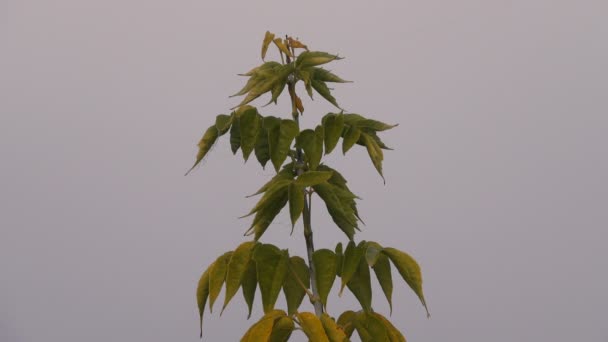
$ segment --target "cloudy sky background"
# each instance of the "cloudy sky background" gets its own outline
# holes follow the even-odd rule
[[[422,266],[431,320],[404,283],[395,284],[393,320],[410,341],[606,341],[608,204],[608,22],[606,1],[348,1],[91,1],[74,0],[34,1],[2,0],[0,8],[0,340],[9,342],[52,341],[198,341],[198,327],[194,291],[202,270],[219,255],[239,245],[249,220],[238,220],[255,202],[244,198],[274,173],[230,154],[227,139],[222,139],[200,168],[187,177],[182,176],[193,161],[198,139],[217,114],[225,113],[239,100],[227,98],[242,86],[243,79],[235,75],[258,64],[261,39],[266,30],[296,36],[313,48],[338,53],[347,58],[330,66],[336,73],[356,83],[336,86],[335,95],[347,110],[401,125],[382,137],[395,151],[385,153],[385,187],[361,147],[344,156],[336,152],[325,159],[349,178],[352,189],[364,199],[358,206],[367,225],[357,237],[409,251]],[[239,294],[222,316],[206,315],[207,341],[237,341],[247,327],[244,304]],[[267,242],[280,243],[294,254],[305,255],[301,226],[289,238],[290,220],[282,213],[263,238]],[[317,248],[330,247],[346,239],[331,223],[319,200],[313,203],[313,224]],[[310,128],[333,107],[320,100],[306,103],[303,125]],[[333,292],[328,306],[333,315],[358,305],[349,293],[340,298]],[[289,103],[284,97],[277,106],[264,108],[263,114],[289,116]],[[376,283],[375,309],[386,314],[388,306]],[[262,313],[258,294],[254,318]]]

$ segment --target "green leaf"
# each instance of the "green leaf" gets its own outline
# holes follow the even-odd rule
[[[336,75],[325,69],[321,68],[311,67],[314,79],[324,82],[343,83],[349,83],[352,81],[348,81],[344,80]]]
[[[278,84],[286,82],[287,77],[293,72],[293,65],[289,64],[281,65],[272,67],[270,71],[259,75],[262,77],[259,82],[256,82],[254,86],[248,92],[246,96],[239,105],[233,108],[236,108],[242,106],[249,103],[265,93],[272,90]],[[251,77],[257,77],[255,75]]]
[[[304,69],[308,67],[316,66],[328,63],[332,61],[343,59],[335,55],[324,52],[314,51],[307,51],[301,53],[297,58],[295,62],[296,66],[301,69]]]
[[[359,333],[362,341],[368,340],[366,335],[372,336],[374,338],[368,341],[390,341],[389,338],[387,329],[383,321],[379,319],[371,313],[362,313],[358,316],[358,320],[361,324],[359,325],[364,329],[357,329],[358,333]]]
[[[350,279],[347,284],[347,286],[349,289],[355,296],[360,303],[363,309],[367,312],[371,312],[372,292],[371,285],[369,268],[367,264],[363,258],[360,258],[360,261],[356,271]]]
[[[233,154],[236,154],[239,149],[241,145],[240,125],[238,117],[234,117],[232,125],[230,129],[230,140],[231,150]]]
[[[346,153],[357,141],[359,141],[361,135],[361,131],[356,127],[352,125],[345,130],[342,148],[343,154],[347,154]]]
[[[389,260],[387,256],[381,253],[378,258],[373,267],[374,272],[386,297],[389,304],[391,315],[392,313],[392,293],[393,287],[391,270]]]
[[[337,144],[342,133],[344,126],[344,119],[343,114],[333,114],[331,113],[326,115],[323,119],[324,134],[325,148],[325,155],[329,154],[334,148]]]
[[[362,245],[365,242],[361,242],[358,247],[352,240],[348,244],[344,253],[341,281],[340,295],[347,284],[352,278],[357,271],[361,260],[365,252],[365,251]]]
[[[380,314],[375,312],[370,314],[383,324],[385,328],[388,335],[388,341],[393,342],[406,342],[405,338],[399,330],[386,318]]]
[[[288,313],[291,315],[296,313],[306,294],[306,292],[302,285],[303,284],[306,288],[310,288],[310,280],[309,269],[304,260],[300,257],[295,256],[290,258],[290,265],[289,263],[290,270],[287,274],[283,286],[283,290],[286,300],[288,308]],[[302,284],[296,279],[296,275],[302,283]]]
[[[212,264],[202,275],[198,283],[197,290],[197,302],[199,311],[200,321],[200,336],[202,339],[203,323],[203,318],[205,306],[209,295],[209,269],[214,265]]]
[[[273,309],[279,294],[288,270],[289,257],[286,251],[281,251],[275,246],[267,244],[262,244],[257,247],[253,256],[256,263],[257,275],[262,297],[264,312],[267,313]]]
[[[295,183],[293,183],[288,186],[289,204],[290,212],[290,216],[292,224],[292,228],[294,227],[296,222],[302,213],[304,206],[305,200],[305,196],[303,187]]]
[[[324,330],[323,326],[321,322],[317,316],[311,313],[307,312],[303,312],[296,314],[296,316],[303,331],[308,337],[309,341],[320,342],[330,342]]]
[[[276,184],[281,180],[289,180],[289,181],[293,180],[295,175],[292,168],[290,167],[286,167],[290,164],[287,164],[283,169],[274,176],[271,180],[266,183],[255,193],[248,196],[246,197],[252,197],[260,194],[265,192],[272,186]]]
[[[315,79],[311,79],[311,85],[314,90],[325,99],[339,109],[341,109],[336,100],[331,94],[331,92],[326,83]]]
[[[217,258],[212,266],[209,271],[209,304],[210,312],[212,312],[213,305],[217,298],[225,281],[226,274],[228,266],[228,263],[233,253],[234,252],[230,251]]]
[[[368,241],[365,247],[366,253],[365,255],[367,263],[368,263],[369,267],[373,267],[376,263],[381,254],[383,247],[376,242]]]
[[[263,118],[260,114],[259,131],[256,140],[255,147],[254,151],[255,151],[256,158],[264,169],[266,164],[270,159],[270,154],[268,136],[268,131],[264,128],[262,122]]]
[[[328,249],[319,249],[313,253],[313,262],[315,266],[316,276],[316,285],[322,305],[326,308],[328,295],[332,287],[336,277],[337,267],[337,262],[335,253]]]
[[[422,277],[420,268],[417,262],[408,254],[393,248],[387,247],[383,249],[383,253],[387,255],[393,264],[397,269],[404,280],[416,294],[427,311],[427,316],[429,314],[422,288]]]
[[[256,142],[259,129],[260,121],[260,116],[255,108],[251,108],[243,112],[239,119],[240,121],[240,132],[241,142],[240,140],[241,148],[246,162],[250,154],[253,150]]]
[[[328,337],[330,342],[344,342],[349,340],[345,333],[343,329],[337,325],[333,318],[328,315],[327,313],[323,313],[320,320],[323,326],[325,332]]]
[[[307,171],[298,176],[294,183],[295,184],[302,187],[308,187],[312,186],[328,181],[332,175],[332,171]]]
[[[337,267],[336,272],[337,276],[342,276],[343,258],[343,246],[341,242],[337,244],[335,248],[336,260]]]
[[[233,117],[234,116],[230,115],[221,114],[216,116],[216,121],[215,126],[220,136],[225,134],[226,133],[227,133],[231,126]]]
[[[382,168],[383,152],[378,144],[374,138],[366,133],[362,132],[361,134],[361,138],[366,147],[371,160],[374,166],[383,179],[384,181],[384,177],[382,172]]]
[[[291,180],[279,178],[271,184],[262,197],[251,210],[249,213],[241,217],[246,217],[252,215],[252,214],[278,203],[279,199],[283,197],[283,194],[287,191],[287,187],[291,184]]]
[[[248,330],[241,340],[241,342],[249,342],[268,341],[271,335],[275,322],[281,318],[286,316],[285,312],[281,310],[272,310],[268,312],[257,322]]]
[[[275,200],[258,212],[257,212],[250,229],[255,233],[254,239],[257,241],[264,233],[268,227],[286,204],[288,200],[288,194],[287,187],[284,187],[282,192],[277,196]]]
[[[357,317],[357,313],[351,310],[350,310],[343,312],[339,317],[337,323],[344,331],[347,337],[351,337],[353,332],[355,328],[354,322],[356,321]]]
[[[334,222],[347,236],[351,240],[353,239],[355,231],[357,227],[356,220],[352,214],[352,218],[346,214],[343,209],[343,206],[335,191],[338,188],[328,183],[321,183],[313,186],[315,192],[325,203],[328,211]]]
[[[186,175],[194,169],[202,160],[211,148],[217,139],[219,135],[219,133],[215,125],[208,127],[198,144],[199,150],[197,154],[196,160],[194,164],[186,174]]]
[[[245,272],[242,279],[242,290],[243,296],[248,306],[248,320],[251,316],[253,304],[255,298],[255,294],[257,286],[257,277],[256,266],[255,262],[251,259],[248,264]]]
[[[275,321],[272,331],[271,335],[268,341],[271,342],[284,342],[288,341],[295,327],[293,320],[289,317],[285,316],[286,317],[281,317]]]
[[[274,141],[269,139],[270,143],[270,152],[271,160],[277,173],[286,159],[292,143],[298,133],[298,127],[295,121],[287,119],[283,119],[279,124],[278,135],[274,128],[272,133],[276,134]]]
[[[270,31],[266,31],[262,46],[261,52],[261,56],[262,60],[264,60],[269,45],[273,40],[275,36],[274,34],[269,32]]]
[[[310,170],[315,170],[319,165],[322,156],[323,150],[323,130],[322,126],[318,126],[316,132],[310,129],[302,130],[296,138],[296,145],[304,150],[305,155],[308,161]]]
[[[358,128],[364,128],[368,129],[372,131],[383,131],[394,128],[399,124],[392,125],[372,119],[368,119],[358,114],[350,114],[345,114],[345,123],[356,126]]]
[[[240,287],[248,265],[251,258],[251,253],[256,243],[253,241],[248,241],[238,246],[230,258],[226,275],[226,286],[225,299],[222,311],[222,313],[230,301],[238,291],[239,287]]]

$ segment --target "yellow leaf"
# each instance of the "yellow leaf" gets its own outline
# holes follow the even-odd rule
[[[323,313],[321,317],[321,321],[324,328],[325,332],[329,338],[330,342],[343,342],[348,339],[345,333],[336,323],[330,316],[325,313]]]
[[[325,332],[322,324],[318,317],[313,314],[309,312],[301,312],[296,315],[299,321],[299,323],[304,333],[306,334],[310,341],[319,342],[330,342]]]
[[[302,48],[308,51],[308,49],[306,45],[297,40],[292,38],[293,37],[289,37],[287,38],[289,45],[293,48]]]
[[[268,31],[267,30],[264,38],[261,52],[261,56],[262,60],[264,60],[269,44],[272,42],[275,36],[274,34]]]
[[[287,56],[292,57],[293,57],[292,53],[286,45],[281,38],[277,38],[273,40],[273,41],[280,51],[286,54]]]

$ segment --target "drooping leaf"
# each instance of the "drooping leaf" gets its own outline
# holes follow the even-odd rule
[[[203,323],[203,318],[205,306],[209,295],[209,268],[213,267],[211,265],[202,275],[198,283],[197,290],[197,302],[199,311],[200,321],[200,335],[202,339]]]
[[[306,45],[296,39],[291,38],[293,37],[288,37],[287,40],[290,46],[295,49],[296,48],[302,48],[308,51],[308,49]]]
[[[243,112],[240,116],[240,126],[241,148],[246,162],[250,154],[254,149],[258,134],[259,130],[260,122],[260,116],[255,108],[251,108]]]
[[[323,119],[324,134],[325,150],[326,155],[330,153],[334,148],[337,144],[344,128],[344,123],[343,114],[335,114],[331,113],[326,115]]]
[[[370,241],[366,244],[365,248],[366,252],[365,254],[366,260],[369,266],[369,267],[373,267],[376,263],[378,259],[381,255],[382,250],[382,246],[375,242]]]
[[[256,243],[252,240],[247,242],[243,243],[236,248],[229,261],[226,276],[226,284],[225,299],[222,311],[223,312],[227,305],[237,292],[242,283],[243,277],[245,274],[251,258],[251,253]]]
[[[317,316],[311,313],[307,312],[299,312],[296,316],[303,331],[306,335],[310,341],[321,342],[330,342],[324,330],[323,326],[321,322]]]
[[[290,315],[296,312],[301,304],[306,292],[302,285],[307,288],[310,288],[310,280],[309,269],[305,262],[301,257],[294,256],[290,258],[290,265],[289,263],[290,270],[287,274],[283,286],[283,290],[286,300],[288,308],[288,312]]]
[[[302,101],[300,97],[296,95],[295,98],[295,103],[297,110],[301,113],[299,114],[303,114],[304,110],[304,107]]]
[[[313,186],[315,193],[321,197],[325,203],[328,211],[334,222],[347,236],[351,240],[353,239],[355,231],[357,227],[356,219],[354,215],[350,216],[345,213],[343,209],[343,205],[336,193],[336,187],[326,182]]]
[[[355,296],[360,303],[365,312],[371,312],[372,293],[370,277],[369,267],[365,261],[364,258],[360,258],[360,261],[356,271],[350,279],[347,284],[347,286],[349,289]]]
[[[275,139],[276,143],[269,139],[270,143],[270,152],[271,160],[274,166],[276,171],[278,172],[286,158],[290,149],[292,143],[298,133],[298,127],[295,121],[287,119],[283,119],[280,123],[278,130],[278,134]],[[276,131],[276,128],[272,129]]]
[[[257,286],[257,278],[256,265],[254,261],[250,260],[248,264],[245,272],[242,279],[242,290],[243,296],[248,306],[248,314],[247,318],[249,319],[251,316],[254,299]]]
[[[266,31],[262,46],[261,53],[261,57],[263,61],[265,58],[269,44],[272,42],[275,36],[274,34],[268,31]]]
[[[368,341],[390,341],[389,338],[387,329],[384,322],[371,313],[367,312],[359,313],[357,321],[361,323],[357,329],[362,341],[366,341],[368,333],[373,339]],[[364,329],[360,329],[360,327]]]
[[[253,256],[256,263],[257,277],[261,292],[264,311],[266,313],[270,312],[273,308],[279,294],[288,270],[289,257],[286,251],[281,251],[275,246],[267,244],[262,244],[257,247]]]
[[[338,104],[335,98],[331,93],[330,89],[329,88],[326,83],[315,79],[312,79],[310,84],[315,91],[325,99],[339,109],[342,109]]]
[[[251,210],[250,212],[242,217],[246,217],[255,213],[267,207],[271,207],[273,204],[277,203],[278,199],[282,197],[287,188],[292,182],[287,179],[283,179],[279,178],[271,184],[269,188],[265,191],[262,197]],[[255,225],[255,219],[254,222]]]
[[[304,188],[296,183],[292,183],[288,185],[289,204],[290,212],[290,216],[292,224],[292,228],[294,227],[296,222],[302,213],[304,207],[305,199]]]
[[[366,147],[371,160],[374,166],[383,179],[384,180],[382,169],[383,152],[377,142],[371,136],[366,133],[362,132],[361,134],[361,138]]]
[[[316,286],[322,304],[326,308],[328,295],[332,287],[336,277],[337,267],[337,262],[335,253],[328,249],[319,249],[313,253],[313,261],[316,273]]]
[[[246,333],[241,340],[241,342],[249,342],[268,341],[271,335],[275,322],[282,318],[282,317],[286,317],[286,313],[281,310],[271,310],[265,314],[262,318],[251,327],[249,329]]]
[[[378,313],[375,312],[370,315],[373,315],[378,321],[382,322],[386,329],[388,337],[388,341],[393,342],[406,342],[406,340],[402,333],[386,318],[385,317]]]
[[[186,174],[186,175],[194,169],[202,160],[211,148],[217,139],[219,135],[219,133],[215,125],[208,127],[198,144],[199,150],[197,154],[196,160],[194,164]]]
[[[397,269],[404,280],[416,294],[427,311],[427,315],[429,315],[428,309],[424,297],[422,286],[422,277],[420,268],[418,264],[411,256],[406,253],[390,247],[383,248],[383,253],[387,255],[393,264]]]
[[[228,132],[232,123],[233,116],[231,115],[230,115],[221,114],[216,116],[216,121],[215,126],[220,136],[223,135]]]
[[[258,132],[254,149],[256,158],[264,169],[266,164],[270,159],[270,154],[268,136],[268,131],[264,127],[262,123],[263,118],[264,117],[260,116]]]
[[[343,246],[341,242],[336,245],[335,249],[336,259],[336,266],[337,264],[336,272],[337,276],[342,276],[343,258]]]
[[[250,229],[255,233],[254,239],[257,241],[264,233],[268,227],[286,204],[288,200],[288,194],[287,187],[284,187],[282,192],[277,196],[275,201],[272,202],[261,210],[257,212]]]
[[[297,68],[303,69],[309,67],[316,66],[328,63],[334,60],[338,60],[343,59],[335,55],[324,52],[314,51],[307,51],[301,53],[297,58],[295,63]]]
[[[233,154],[236,154],[239,149],[241,145],[240,125],[238,117],[234,117],[232,125],[230,129],[230,140],[231,150]]]
[[[289,317],[285,316],[277,319],[274,324],[270,338],[269,337],[268,342],[284,342],[288,341],[295,327],[293,320]]]
[[[302,187],[308,187],[312,186],[328,181],[332,175],[332,171],[307,171],[298,176],[293,183]]]
[[[327,313],[323,313],[320,319],[323,326],[325,332],[330,342],[344,342],[349,340],[344,331],[341,327],[339,327],[332,317],[330,317]]]
[[[358,247],[352,240],[348,244],[344,253],[341,275],[341,281],[340,296],[344,288],[354,275],[357,271],[361,260],[365,252],[365,251],[362,245],[365,242],[361,242]]]
[[[338,326],[342,328],[344,331],[347,337],[351,337],[353,332],[355,328],[354,322],[356,319],[357,315],[358,314],[351,310],[350,310],[343,312],[339,317],[337,322]]]
[[[361,131],[356,127],[352,125],[345,130],[342,148],[343,154],[347,154],[345,153],[360,139]]]
[[[296,139],[297,146],[303,149],[306,157],[309,163],[309,168],[314,171],[319,165],[322,156],[323,150],[323,126],[318,126],[315,130],[307,129],[300,132]]]
[[[292,57],[293,57],[292,53],[286,45],[281,38],[275,38],[273,41],[280,51],[286,54],[287,56]]]
[[[232,251],[225,253],[221,256],[216,259],[209,271],[209,307],[211,313],[214,304],[224,284],[229,261],[233,253]]]
[[[392,275],[389,260],[387,256],[383,254],[380,254],[373,267],[374,272],[389,304],[391,315],[392,313],[392,289],[393,291]]]

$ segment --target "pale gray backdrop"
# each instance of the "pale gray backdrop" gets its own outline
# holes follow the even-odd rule
[[[345,158],[336,152],[326,160],[350,178],[352,187],[363,199],[359,208],[367,224],[358,239],[370,239],[411,252],[422,266],[431,320],[404,284],[396,284],[393,319],[411,341],[608,341],[607,313],[608,139],[608,3],[604,1],[262,1],[2,0],[0,12],[0,341],[198,341],[198,327],[194,291],[201,272],[215,257],[241,243],[248,220],[238,220],[255,202],[244,198],[274,173],[232,156],[226,139],[221,140],[200,168],[188,177],[182,176],[194,159],[196,142],[215,116],[238,103],[226,97],[240,88],[244,80],[235,75],[258,64],[260,44],[265,30],[297,36],[314,48],[348,57],[330,68],[356,83],[336,86],[335,94],[347,110],[401,125],[383,136],[396,150],[385,154],[386,187],[360,147]],[[245,310],[240,294],[220,319],[217,312],[206,317],[207,341],[236,341],[246,328]],[[346,238],[332,225],[319,202],[313,203],[316,246],[329,247]],[[263,239],[286,244],[294,254],[304,252],[300,226],[290,239],[288,217],[280,216]],[[333,107],[319,100],[307,105],[303,125],[311,127]],[[330,313],[358,306],[350,294],[330,299]],[[283,98],[277,107],[266,107],[264,114],[288,115],[288,102]],[[379,291],[374,300],[376,309],[386,313],[387,304]],[[260,317],[259,301],[254,316]]]

